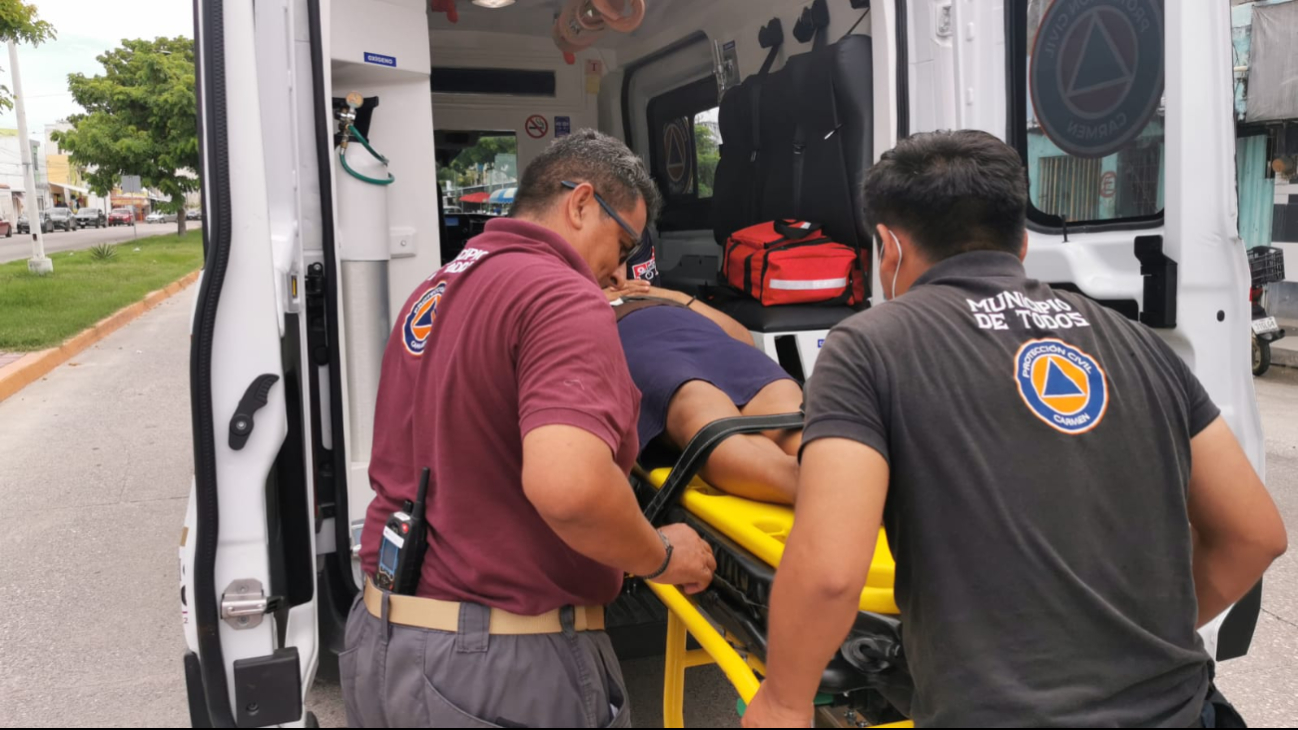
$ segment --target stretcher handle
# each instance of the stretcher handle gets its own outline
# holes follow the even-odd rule
[[[645,518],[654,526],[659,526],[666,513],[677,501],[702,468],[710,454],[727,438],[735,435],[756,433],[773,430],[802,429],[804,416],[801,412],[784,414],[757,416],[742,416],[720,419],[709,424],[698,432],[690,441],[674,466],[662,488],[656,493],[644,511]]]

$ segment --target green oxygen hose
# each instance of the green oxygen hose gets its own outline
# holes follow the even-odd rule
[[[396,180],[390,171],[386,180],[374,178],[364,175],[352,169],[348,163],[345,156],[346,146],[346,140],[344,136],[344,143],[339,148],[339,158],[344,170],[352,176],[366,183],[383,186],[390,185]],[[355,137],[373,157],[386,167],[389,163],[388,159],[377,152],[360,132],[351,124],[347,124],[347,132]]]

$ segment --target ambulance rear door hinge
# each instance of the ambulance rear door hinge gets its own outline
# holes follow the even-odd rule
[[[239,579],[232,582],[222,594],[220,606],[222,619],[235,629],[240,630],[255,628],[261,624],[264,616],[279,610],[283,603],[283,598],[278,596],[266,597],[261,582],[255,579]]]

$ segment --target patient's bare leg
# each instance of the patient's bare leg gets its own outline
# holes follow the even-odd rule
[[[794,380],[780,380],[766,386],[747,404],[741,410],[741,414],[747,416],[774,415],[799,412],[803,399],[802,388]],[[764,436],[778,444],[785,453],[797,457],[802,438],[802,429],[789,429],[791,430],[762,432]]]
[[[710,484],[731,494],[757,500],[792,504],[796,493],[798,468],[796,459],[783,451],[775,442],[763,435],[735,435],[723,441],[710,456],[700,473]],[[704,381],[690,381],[678,390],[669,405],[667,419],[667,435],[678,448],[683,448],[695,434],[710,423],[719,419],[741,415],[729,397],[713,385]]]

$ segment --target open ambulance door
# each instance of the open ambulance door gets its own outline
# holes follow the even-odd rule
[[[897,93],[899,134],[939,129],[981,128],[1016,146],[1026,163],[1030,186],[1028,275],[1057,287],[1078,291],[1154,329],[1194,369],[1259,471],[1263,474],[1265,451],[1250,369],[1248,269],[1236,223],[1229,7],[1213,0],[1133,0],[1081,3],[1064,0],[1007,0],[1003,3],[895,0],[899,28],[898,62],[905,72]],[[1246,654],[1260,608],[1260,587],[1202,631],[1209,652],[1220,660]]]
[[[262,125],[268,118],[258,72],[258,31],[277,27],[282,39],[289,32],[287,15],[270,13],[272,3],[254,3],[249,0],[199,0],[195,5],[197,76],[205,201],[204,266],[191,329],[191,402],[195,450],[195,477],[181,543],[181,605],[188,649],[184,663],[193,726],[244,727],[302,723],[304,690],[316,663],[315,580],[312,519],[313,502],[301,448],[303,350],[299,318],[303,279],[278,275],[297,265],[288,251],[296,235],[282,218],[283,176],[294,170],[276,163],[294,148],[278,149]],[[281,62],[280,103],[289,99]],[[282,59],[289,46],[280,41],[277,49]]]
[[[436,205],[426,0],[195,0],[198,92],[205,203],[204,268],[192,323],[191,374],[195,477],[180,547],[182,616],[188,648],[184,661],[193,726],[248,727],[313,724],[303,704],[321,658],[341,648],[347,610],[358,590],[350,526],[363,517],[372,495],[366,475],[379,368],[394,305],[440,262]],[[386,170],[402,183],[381,187],[342,173],[336,153],[337,111],[352,91],[362,99],[355,123],[377,148],[394,153]],[[356,169],[365,150],[353,143],[347,158]]]

